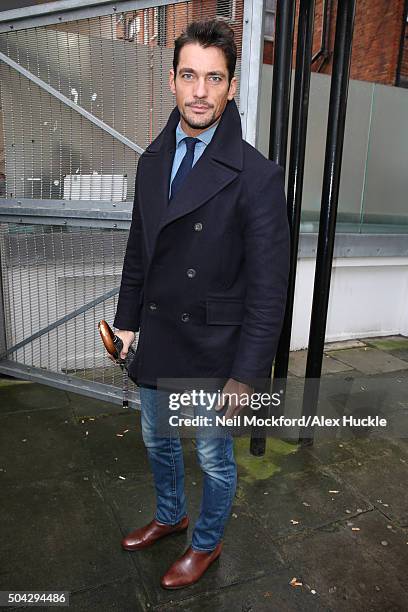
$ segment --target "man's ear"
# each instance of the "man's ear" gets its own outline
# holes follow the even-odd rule
[[[228,100],[232,100],[233,99],[237,89],[237,81],[236,77],[233,77],[231,80],[229,88],[228,97],[227,95]]]
[[[169,86],[173,94],[177,93],[176,92],[175,86],[175,82],[174,71],[172,67],[169,72]]]

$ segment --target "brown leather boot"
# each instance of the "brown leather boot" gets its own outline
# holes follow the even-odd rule
[[[196,551],[190,547],[186,551],[180,558],[175,561],[166,573],[161,580],[161,586],[166,589],[177,589],[186,587],[198,581],[210,565],[214,561],[220,556],[223,545],[221,541],[214,550],[209,552],[203,551]]]
[[[121,545],[125,550],[132,551],[146,548],[152,545],[159,539],[172,533],[179,533],[184,531],[187,529],[189,522],[188,516],[185,516],[181,521],[174,525],[163,524],[153,519],[151,522],[144,526],[135,530],[122,539]]]

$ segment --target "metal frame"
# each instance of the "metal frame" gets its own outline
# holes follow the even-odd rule
[[[0,205],[0,222],[73,226],[88,227],[86,226],[120,229],[129,230],[132,214],[133,202],[120,202],[85,200],[71,200],[3,199]]]
[[[131,0],[115,2],[104,0],[59,0],[59,1],[6,11],[0,13],[0,32],[7,32],[64,22],[119,13],[129,11],[168,5],[169,0]],[[190,0],[172,0],[170,4],[175,4],[187,2]]]
[[[73,376],[51,372],[41,369],[28,366],[9,360],[2,360],[0,363],[0,373],[10,376],[15,377],[50,386],[63,390],[69,391],[104,401],[109,401],[115,404],[122,404],[123,398],[121,389],[116,389],[110,385],[82,379]],[[134,391],[129,390],[128,395],[129,406],[132,408],[140,409],[140,398],[138,389]]]
[[[101,227],[129,230],[132,214],[132,202],[57,200],[0,198],[0,222],[38,224]],[[60,1],[0,12],[0,34],[42,26],[154,7],[170,5],[169,0],[134,0],[114,2],[102,0],[58,0]],[[264,15],[263,0],[244,0],[244,6],[239,104],[244,138],[252,145],[256,146],[260,80],[263,46],[263,19]],[[0,372],[7,375],[14,376],[120,404],[122,400],[121,389],[67,375],[50,372],[42,369],[23,365],[3,358],[0,362]],[[139,154],[143,153],[144,149],[79,105],[6,55],[0,52],[0,60],[51,95]],[[32,335],[6,351],[7,355],[107,297],[104,295]],[[137,391],[129,393],[129,405],[138,408],[140,401]],[[171,0],[171,4],[185,3],[190,0]],[[0,284],[0,297],[2,300],[2,288]],[[114,294],[118,288],[109,293]]]
[[[0,254],[0,323],[1,321],[0,330],[0,353],[6,349],[7,345],[6,329],[4,324],[5,320],[5,307],[3,291],[2,289],[3,285],[2,275],[1,256],[1,251]]]
[[[408,257],[408,235],[402,234],[385,234],[337,233],[335,240],[333,258],[340,258],[379,257]],[[298,256],[300,259],[309,258],[315,258],[317,253],[318,233],[308,233],[300,235]]]
[[[241,61],[240,98],[239,105],[244,139],[255,147],[257,142],[259,115],[259,98],[260,84],[263,56],[264,6],[263,0],[244,0],[244,6]]]

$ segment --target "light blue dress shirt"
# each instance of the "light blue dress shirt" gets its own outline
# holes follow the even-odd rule
[[[171,185],[183,158],[186,152],[186,143],[182,139],[188,136],[181,127],[180,120],[176,129],[176,148],[174,156],[169,187],[169,199],[171,192]],[[218,126],[219,122],[218,120],[217,123],[200,133],[197,137],[199,140],[195,146],[193,162],[193,166],[200,157],[211,140]]]

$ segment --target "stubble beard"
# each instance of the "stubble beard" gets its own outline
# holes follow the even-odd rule
[[[211,115],[210,119],[197,117],[195,118],[189,118],[185,112],[181,114],[184,120],[189,127],[193,129],[207,129],[217,121],[216,114],[214,110]]]

